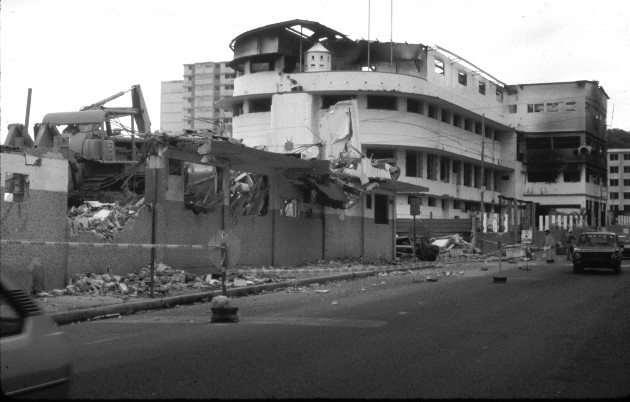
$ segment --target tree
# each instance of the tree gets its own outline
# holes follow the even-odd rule
[[[630,148],[630,132],[616,128],[606,130],[607,146],[608,149],[623,148]]]

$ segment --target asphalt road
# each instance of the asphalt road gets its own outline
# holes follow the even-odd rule
[[[626,261],[621,276],[603,270],[574,275],[568,263],[559,260],[554,264],[533,266],[530,271],[504,269],[507,284],[494,283],[491,276],[444,276],[436,282],[419,282],[420,274],[368,278],[324,285],[293,292],[283,291],[235,299],[241,322],[225,324],[210,323],[210,303],[206,303],[71,325],[62,327],[75,347],[75,358],[72,398],[477,398],[604,398],[630,395],[630,264]],[[330,291],[325,294],[315,293],[315,289]]]

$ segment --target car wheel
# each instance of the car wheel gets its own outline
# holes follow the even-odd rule
[[[577,274],[577,273],[581,273],[583,269],[582,268],[581,266],[574,264],[573,267],[573,272]]]

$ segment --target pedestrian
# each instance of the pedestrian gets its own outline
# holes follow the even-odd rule
[[[548,228],[545,232],[544,246],[543,247],[544,252],[547,263],[553,263],[554,261],[554,253],[555,241]]]
[[[567,260],[571,260],[573,255],[574,244],[576,240],[577,239],[573,236],[573,232],[571,228],[568,233],[567,242]]]

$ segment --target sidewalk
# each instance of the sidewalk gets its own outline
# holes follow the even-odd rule
[[[319,269],[315,272],[303,269],[281,270],[296,278],[273,283],[258,284],[245,286],[231,286],[226,289],[227,297],[237,297],[257,293],[278,291],[278,289],[306,286],[316,283],[320,284],[333,281],[349,280],[377,275],[384,272],[392,273],[398,271],[402,274],[411,273],[428,277],[469,276],[467,277],[490,275],[499,272],[499,261],[470,261],[462,259],[458,261],[418,262],[408,262],[397,265],[390,265],[371,267],[344,272],[344,269]],[[214,297],[223,294],[220,288],[216,290],[206,291],[200,289],[196,291],[173,295],[157,295],[152,298],[148,295],[131,298],[127,296],[121,297],[102,295],[72,295],[41,297],[35,299],[45,313],[49,314],[60,325],[87,320],[107,318],[134,313],[138,311],[172,307],[178,305],[209,301]],[[502,272],[526,267],[526,262],[510,262],[503,260]],[[529,261],[529,267],[540,265],[541,261]]]

